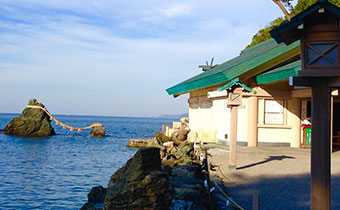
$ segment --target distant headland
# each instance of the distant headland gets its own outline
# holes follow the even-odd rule
[[[188,113],[185,113],[181,114],[172,114],[174,115],[168,114],[158,116],[158,118],[171,119],[173,119],[178,118],[178,119],[182,118],[186,118],[188,117]]]

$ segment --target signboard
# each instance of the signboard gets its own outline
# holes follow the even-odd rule
[[[280,125],[284,124],[284,116],[283,111],[284,105],[283,107],[284,101],[282,100],[265,100],[265,118],[264,123],[267,124],[273,124]]]
[[[242,103],[242,97],[241,93],[230,93],[229,95],[228,102],[228,106],[240,106]]]

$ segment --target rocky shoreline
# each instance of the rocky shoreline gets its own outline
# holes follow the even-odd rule
[[[160,149],[148,147],[139,149],[134,156],[134,157],[127,161],[126,165],[119,169],[112,175],[107,188],[100,186],[92,188],[88,195],[88,202],[80,210],[117,209],[194,209],[209,209],[209,203],[206,189],[204,185],[204,174],[200,165],[196,164],[184,166],[171,167],[167,165],[161,164]]]
[[[126,165],[119,169],[112,175],[107,188],[100,186],[92,188],[88,195],[88,201],[80,210],[103,210],[121,209],[174,210],[195,209],[199,210],[212,209],[234,209],[228,206],[228,201],[223,198],[217,191],[210,187],[210,182],[207,176],[208,165],[206,161],[201,162],[197,156],[201,156],[197,153],[203,148],[194,148],[194,144],[188,142],[187,136],[190,131],[185,123],[181,127],[174,131],[170,137],[159,131],[154,138],[146,139],[147,138],[129,140],[127,146],[135,148],[140,148],[133,157],[127,161]]]
[[[207,189],[204,182],[206,176],[200,163],[195,154],[193,144],[187,141],[187,136],[190,131],[185,124],[182,126],[169,137],[160,132],[152,139],[139,139],[129,140],[127,147],[140,148],[133,157],[127,161],[126,165],[119,169],[112,175],[107,188],[99,186],[92,189],[88,196],[88,201],[80,210],[86,210],[103,209],[107,210],[114,209],[157,209],[161,210],[168,209],[209,209],[210,204]]]

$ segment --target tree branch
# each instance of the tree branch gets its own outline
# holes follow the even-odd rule
[[[271,0],[276,4],[277,4],[284,14],[287,20],[290,21],[291,18],[286,9],[282,4],[280,0]]]

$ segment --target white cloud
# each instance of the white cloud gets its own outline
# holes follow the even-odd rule
[[[237,55],[248,43],[260,25],[269,21],[281,13],[272,2],[246,0],[248,1],[162,1],[156,0],[136,1],[113,1],[105,0],[99,1],[39,0],[13,1],[0,4],[0,98],[5,99],[0,102],[0,112],[21,112],[22,103],[32,97],[40,97],[55,113],[74,114],[83,114],[153,116],[168,113],[182,113],[187,111],[186,96],[174,99],[166,94],[165,89],[194,75],[200,73],[199,65],[214,57],[216,63],[221,63]],[[98,104],[100,108],[93,110]]]
[[[174,3],[176,4],[171,4],[166,6],[166,7],[159,10],[166,18],[172,18],[172,17],[188,15],[192,9],[192,5],[180,3]]]

